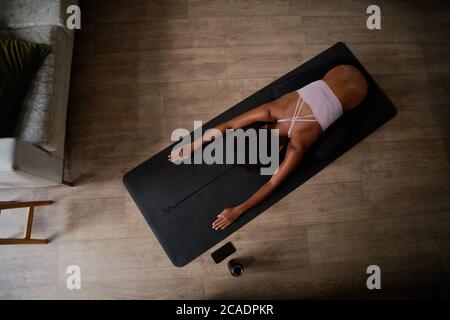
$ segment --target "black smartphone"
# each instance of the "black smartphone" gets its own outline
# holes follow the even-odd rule
[[[212,259],[214,260],[216,264],[220,263],[222,261],[232,254],[237,250],[231,242],[229,242],[227,243],[215,251],[211,254]]]

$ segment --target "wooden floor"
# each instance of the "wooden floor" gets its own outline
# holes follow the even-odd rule
[[[366,287],[366,268],[373,264],[381,266],[383,291],[415,292],[421,297],[421,289],[450,285],[450,37],[450,7],[443,1],[377,1],[382,11],[382,30],[367,30],[365,10],[371,1],[185,0],[159,1],[135,0],[90,0],[82,7],[83,29],[76,35],[66,143],[66,178],[74,181],[77,186],[0,191],[0,200],[55,200],[55,205],[36,209],[33,237],[50,237],[48,246],[0,246],[0,298],[90,298],[201,298],[315,298],[339,296],[371,296]],[[120,181],[123,174],[167,145],[172,130],[179,127],[192,128],[193,120],[208,120],[322,51],[337,41],[345,41],[398,107],[398,116],[273,207],[230,237],[238,250],[235,256],[246,261],[246,273],[240,278],[231,278],[224,263],[215,266],[208,252],[184,268],[173,267]],[[18,236],[26,213],[16,209],[0,215],[0,236]],[[66,290],[66,267],[79,264],[82,274],[81,290]]]

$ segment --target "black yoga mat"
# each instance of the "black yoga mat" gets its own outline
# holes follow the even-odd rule
[[[127,173],[123,180],[127,189],[167,254],[175,266],[183,267],[284,197],[386,122],[397,114],[395,107],[344,43],[338,43],[252,95],[207,123],[202,127],[206,130],[264,103],[271,101],[286,93],[297,89],[324,76],[327,71],[339,64],[352,64],[363,72],[369,83],[369,94],[361,105],[344,114],[341,118],[328,128],[308,151],[296,169],[284,183],[267,199],[244,214],[233,224],[224,230],[218,231],[212,230],[211,225],[216,216],[225,208],[237,204],[246,199],[270,178],[244,166],[234,165],[176,165],[168,161],[167,157],[175,143]]]

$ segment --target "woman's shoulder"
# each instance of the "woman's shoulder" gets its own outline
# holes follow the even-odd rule
[[[301,150],[305,150],[309,148],[318,138],[322,134],[322,130],[320,126],[317,122],[312,122],[305,125],[294,128],[291,134],[290,140],[290,144],[296,149]]]

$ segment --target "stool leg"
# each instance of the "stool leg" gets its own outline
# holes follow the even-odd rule
[[[31,237],[31,233],[33,221],[34,215],[34,206],[30,206],[28,210],[26,228],[24,232],[24,239],[30,239]]]
[[[32,239],[31,236],[33,222],[34,214],[34,205],[47,205],[53,203],[50,201],[40,201],[30,205],[28,207],[26,226],[24,232],[24,238],[12,238],[0,239],[0,245],[28,244],[47,244],[49,241],[46,239]],[[8,205],[16,205],[16,207],[23,207],[26,203],[10,204],[12,203],[4,204],[6,207],[12,208]]]
[[[46,239],[28,239],[14,238],[11,238],[7,239],[0,239],[0,245],[13,245],[20,244],[18,245],[27,244],[47,244],[50,242]]]

